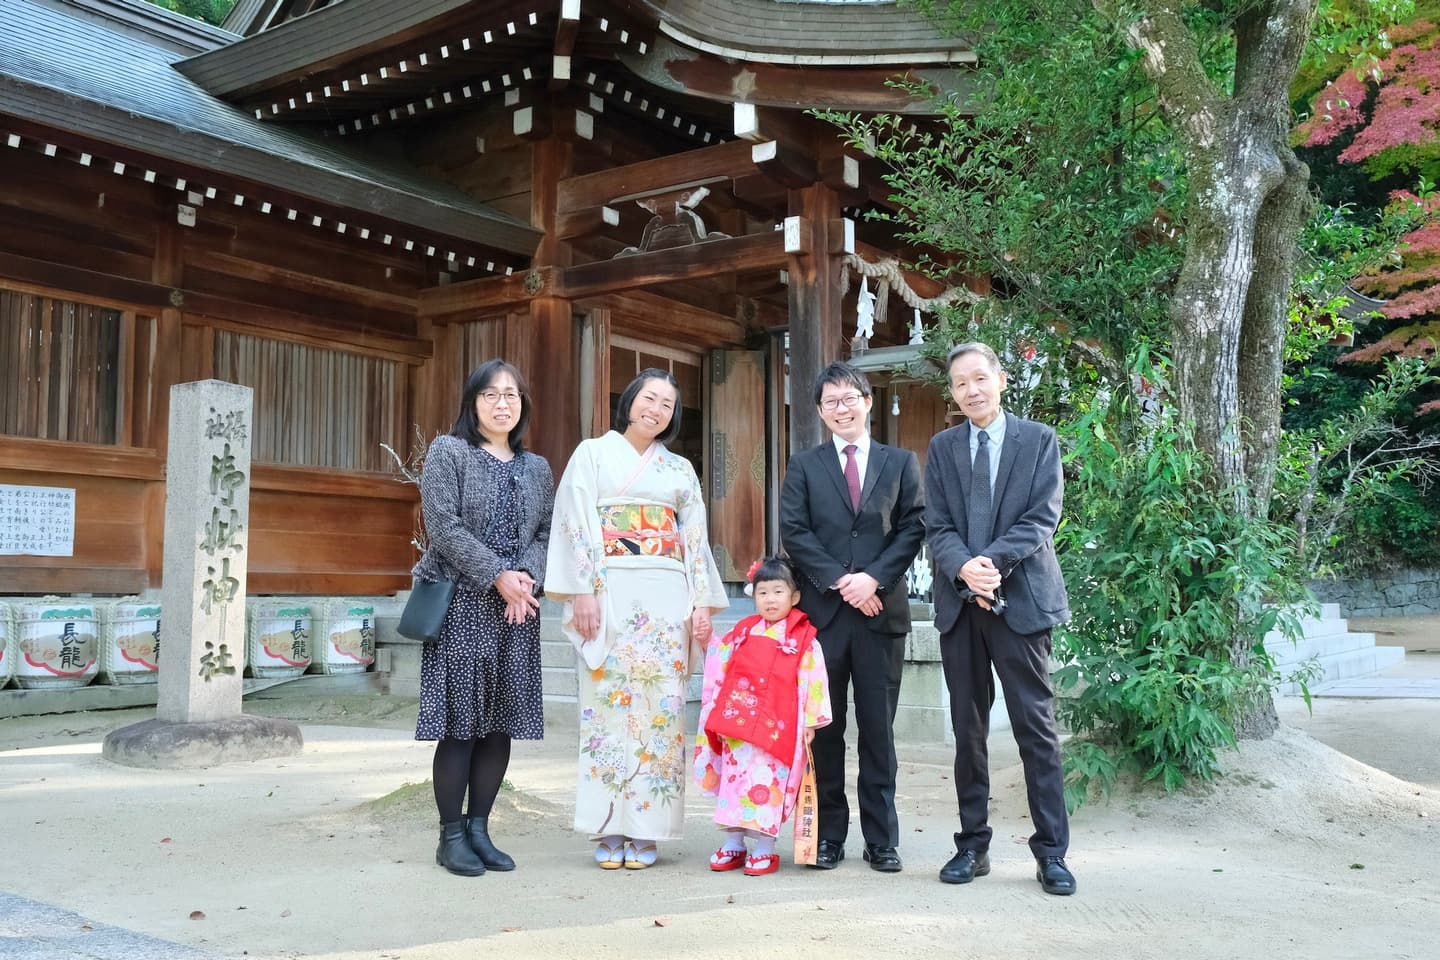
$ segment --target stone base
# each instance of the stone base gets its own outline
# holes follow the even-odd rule
[[[203,768],[226,763],[298,755],[303,748],[303,737],[297,725],[289,721],[241,714],[225,720],[202,722],[170,722],[153,719],[114,730],[104,738],[102,755],[105,759],[127,766],[157,769]]]

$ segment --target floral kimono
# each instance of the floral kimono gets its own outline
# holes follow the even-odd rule
[[[785,649],[785,621],[769,624],[760,619],[750,630],[751,641],[734,630],[711,641],[706,657],[701,713],[694,760],[694,779],[703,792],[717,796],[715,823],[724,828],[744,828],[776,837],[795,804],[804,770],[805,746],[803,736],[796,737],[792,753],[782,759],[751,743],[729,737],[721,738],[719,750],[706,731],[706,720],[715,706],[732,655],[745,642],[773,642]],[[832,721],[826,669],[818,640],[801,656],[796,673],[797,695],[795,731],[826,726]]]
[[[643,458],[622,435],[613,431],[581,443],[568,463],[557,490],[547,566],[546,594],[564,603],[561,626],[581,655],[578,698],[580,711],[579,777],[575,829],[595,836],[618,835],[657,841],[681,837],[687,760],[683,732],[691,612],[695,607],[724,608],[729,603],[708,543],[705,508],[696,475],[689,461],[655,443]],[[595,640],[585,641],[573,627],[573,597],[596,594],[601,624]]]

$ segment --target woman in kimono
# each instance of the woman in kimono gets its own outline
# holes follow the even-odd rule
[[[666,370],[643,370],[623,391],[610,433],[581,443],[568,463],[557,490],[547,569],[546,595],[563,603],[562,628],[581,655],[578,698],[580,711],[579,775],[575,827],[599,842],[594,857],[603,869],[642,869],[656,862],[657,842],[682,837],[687,760],[683,727],[692,645],[697,663],[711,637],[711,613],[729,605],[710,549],[703,498],[692,464],[665,448],[679,433],[681,413],[677,380]]]

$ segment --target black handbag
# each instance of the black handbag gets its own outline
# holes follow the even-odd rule
[[[437,640],[443,623],[457,588],[457,583],[447,580],[432,581],[416,581],[401,616],[397,631],[401,636],[415,641],[433,642]]]

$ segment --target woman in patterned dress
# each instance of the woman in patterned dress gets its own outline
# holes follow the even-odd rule
[[[489,870],[514,870],[514,860],[493,845],[487,820],[509,762],[512,738],[538,740],[543,736],[542,690],[537,593],[544,582],[553,499],[553,477],[546,459],[524,450],[522,439],[531,411],[530,393],[518,369],[496,358],[478,367],[466,381],[457,419],[449,435],[435,438],[426,455],[419,487],[428,547],[413,572],[418,581],[450,580],[459,584],[436,642],[423,646],[416,740],[437,740],[433,764],[434,793],[441,825],[436,861],[452,873],[473,877]],[[462,819],[467,790],[470,807]]]
[[[652,368],[642,371],[621,394],[610,433],[581,443],[568,463],[557,490],[548,566],[547,596],[563,602],[562,629],[579,651],[580,748],[575,828],[598,842],[594,857],[603,869],[648,867],[656,861],[657,842],[681,837],[687,761],[683,728],[687,678],[711,636],[711,613],[729,605],[711,552],[702,495],[692,464],[664,447],[679,433],[681,412],[677,382],[668,371]]]

